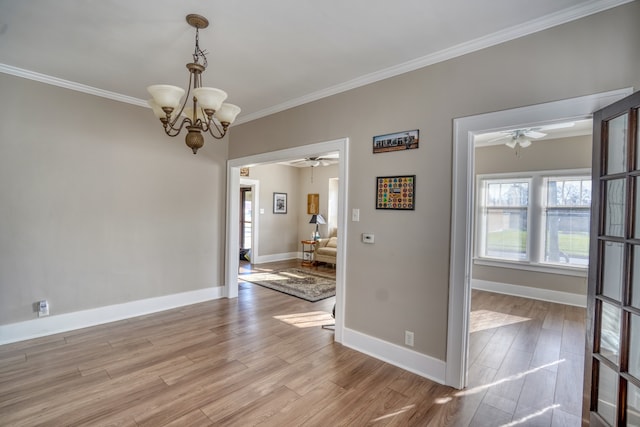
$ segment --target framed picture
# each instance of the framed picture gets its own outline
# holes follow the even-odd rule
[[[240,176],[243,177],[248,177],[249,175],[249,168],[247,167],[244,167],[240,168]]]
[[[378,153],[396,151],[411,149],[417,149],[419,145],[419,130],[410,130],[412,131],[407,131],[377,136],[373,136],[373,154]]]
[[[405,210],[415,210],[415,175],[404,175],[402,176],[385,176],[376,178],[376,209]]]
[[[308,194],[307,197],[307,213],[312,215],[314,214],[318,214],[319,212],[319,194]]]
[[[273,192],[273,214],[287,214],[287,193],[279,193]]]

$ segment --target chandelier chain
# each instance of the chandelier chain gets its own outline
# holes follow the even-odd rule
[[[201,56],[203,61],[202,65],[206,68],[208,64],[206,56],[206,52],[199,48],[199,30],[200,29],[196,28],[195,43],[195,49],[193,55],[193,57],[194,63],[198,64],[199,63],[199,59]]]

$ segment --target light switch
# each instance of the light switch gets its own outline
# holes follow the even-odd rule
[[[265,212],[266,211],[262,208],[260,208],[259,212],[260,214],[264,214]]]
[[[359,209],[355,208],[353,209],[352,210],[352,221],[354,222],[358,222],[359,220],[359,213],[360,215]]]

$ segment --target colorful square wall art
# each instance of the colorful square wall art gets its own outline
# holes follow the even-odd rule
[[[408,175],[404,176],[389,176],[376,178],[376,209],[407,210],[414,210],[415,206],[415,175]]]

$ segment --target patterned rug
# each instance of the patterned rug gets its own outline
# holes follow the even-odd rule
[[[238,280],[249,282],[306,300],[312,302],[314,302],[331,297],[335,295],[335,278],[321,273],[299,268],[289,268],[283,270],[240,275]]]

